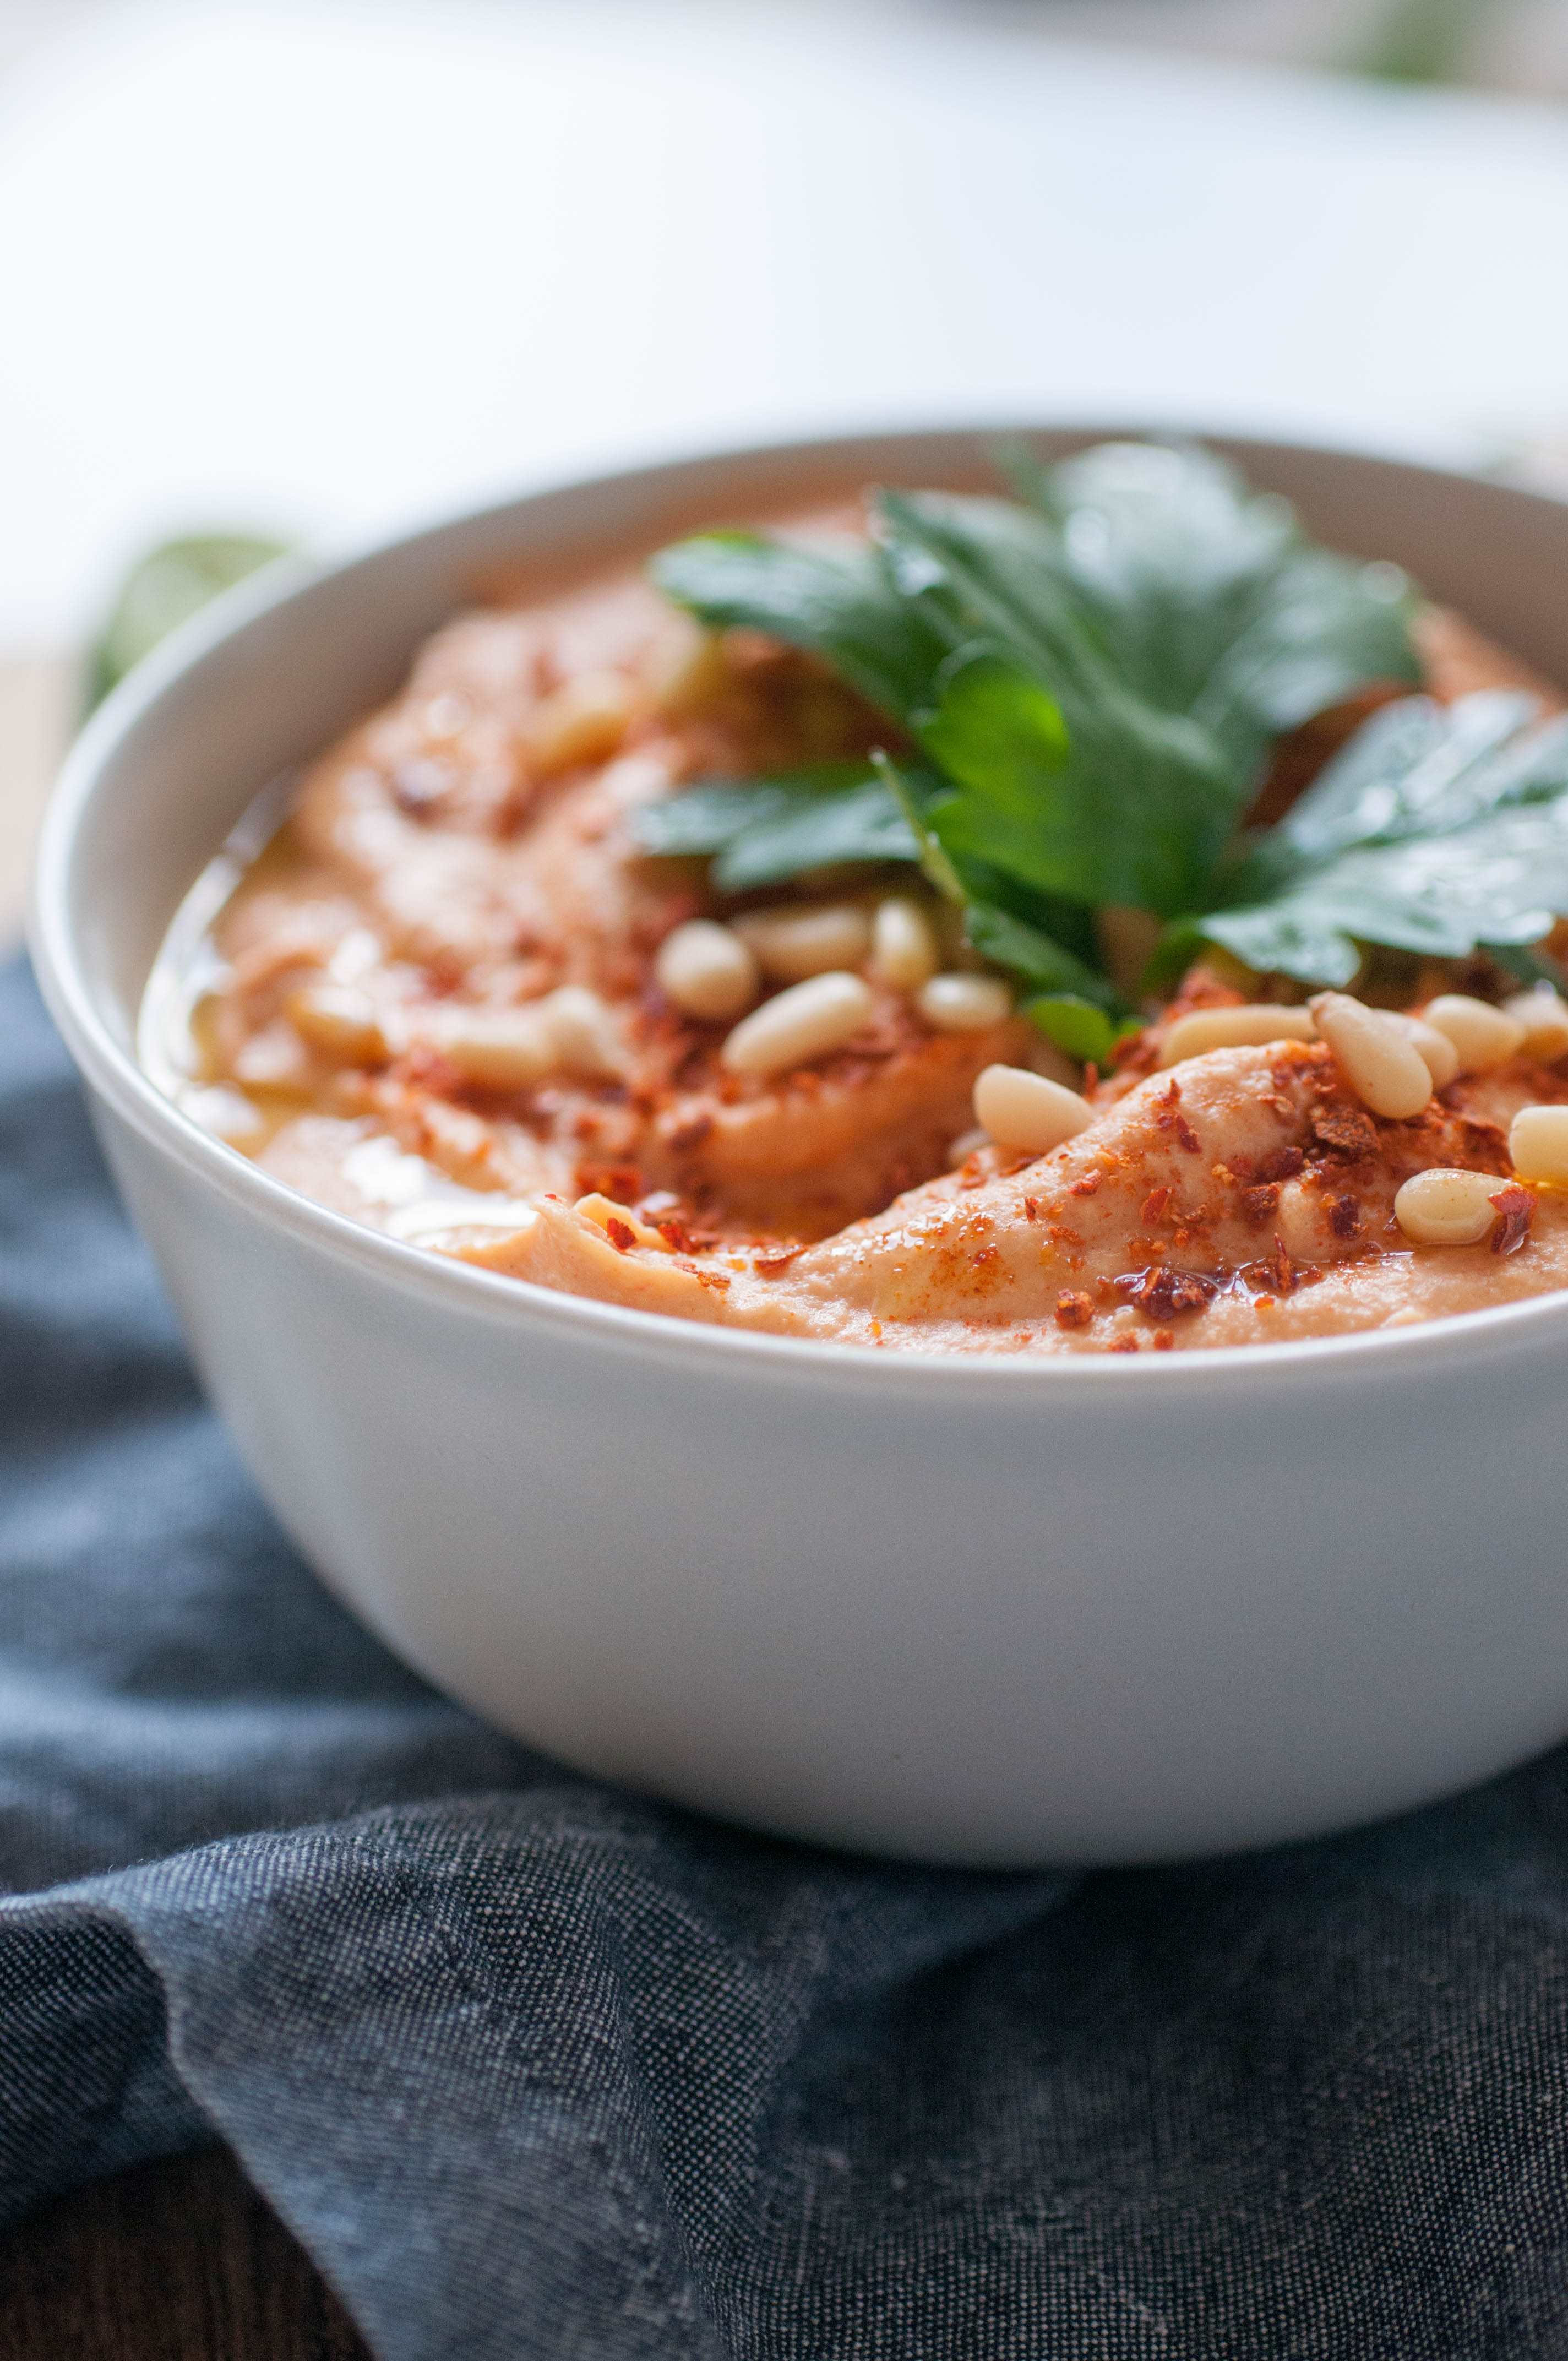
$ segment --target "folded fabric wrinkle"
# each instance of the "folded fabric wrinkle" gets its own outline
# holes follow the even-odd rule
[[[199,1396],[148,1262],[119,1213],[67,1063],[20,962],[0,973],[0,2218],[102,2172],[220,2135],[313,2255],[384,2361],[593,2355],[597,2361],[951,2361],[1032,2356],[1549,2356],[1568,2344],[1568,1752],[1388,1828],[1247,1860],[1076,1878],[938,1872],[839,1858],[749,1836],[608,1790],[532,1755],[434,1696],[327,1598],[267,1515]]]

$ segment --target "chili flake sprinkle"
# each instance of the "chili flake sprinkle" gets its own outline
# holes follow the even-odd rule
[[[1518,1252],[1527,1241],[1536,1202],[1533,1192],[1515,1183],[1502,1189],[1487,1199],[1498,1216],[1490,1243],[1494,1255],[1506,1256]]]

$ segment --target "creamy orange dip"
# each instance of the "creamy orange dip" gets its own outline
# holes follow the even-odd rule
[[[278,824],[255,821],[192,895],[148,991],[143,1062],[194,1117],[305,1195],[431,1251],[553,1289],[696,1321],[889,1349],[1027,1354],[1194,1349],[1375,1329],[1466,1312],[1568,1285],[1568,1192],[1514,1183],[1508,1127],[1521,1106],[1568,1104],[1568,1071],[1549,1038],[1446,1083],[1414,1117],[1379,1115],[1322,1037],[1215,1049],[1162,1066],[1172,1025],[1191,1010],[1235,1008],[1272,988],[1216,963],[1196,969],[1105,1075],[1081,1071],[1034,1030],[957,937],[949,912],[906,868],[844,873],[725,904],[736,973],[672,998],[669,939],[709,910],[699,864],[644,857],[627,815],[689,779],[865,753],[888,726],[809,659],[741,633],[708,640],[630,575],[535,607],[466,614],[429,642],[401,693],[307,771]],[[995,1065],[1049,1078],[1086,1101],[1081,1128],[1042,1155],[975,1134],[975,1082]],[[740,1070],[725,1049],[738,1024],[824,966],[842,982],[834,1045]],[[1486,1234],[1471,1245],[1418,1243],[1394,1213],[1404,1182],[1432,1169],[1489,1176]],[[1429,686],[1440,699],[1520,672],[1448,616],[1424,620]],[[1438,993],[1499,1000],[1516,985],[1412,961],[1366,988],[1386,1005],[1421,1008]],[[1266,796],[1302,785],[1343,726],[1332,719],[1285,742]],[[706,988],[727,1013],[693,1014]]]

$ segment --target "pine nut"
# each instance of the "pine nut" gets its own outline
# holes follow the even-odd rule
[[[1093,1110],[1081,1095],[1027,1070],[997,1063],[985,1068],[975,1082],[972,1104],[977,1123],[1001,1146],[1042,1156],[1083,1130],[1093,1119]]]
[[[939,956],[933,929],[920,904],[908,896],[895,895],[884,899],[876,909],[872,929],[872,970],[879,980],[896,991],[915,992],[938,971]]]
[[[635,702],[632,686],[620,675],[609,671],[581,674],[547,696],[534,710],[527,726],[526,741],[534,768],[546,776],[609,759],[622,742]]]
[[[1400,1021],[1389,1013],[1375,1010],[1343,994],[1327,993],[1315,996],[1309,1005],[1311,1016],[1352,1090],[1374,1114],[1394,1120],[1407,1120],[1420,1113],[1431,1100],[1432,1076]]]
[[[1293,1261],[1312,1262],[1326,1250],[1327,1209],[1322,1198],[1315,1191],[1307,1190],[1299,1180],[1292,1179],[1281,1184],[1274,1213],[1273,1229]]]
[[[1434,1091],[1442,1090],[1455,1079],[1459,1070],[1458,1052],[1447,1036],[1420,1018],[1401,1013],[1398,1021],[1425,1063],[1431,1077]]]
[[[840,971],[813,976],[763,1003],[734,1028],[722,1047],[721,1060],[733,1072],[765,1077],[794,1068],[840,1047],[868,1020],[875,1005],[872,989],[860,976]]]
[[[1568,1052],[1568,1004],[1548,985],[1513,996],[1504,1004],[1504,1012],[1526,1028],[1521,1053],[1539,1062],[1555,1063]]]
[[[286,1012],[296,1031],[312,1049],[341,1064],[368,1066],[386,1062],[389,1050],[375,1005],[366,994],[351,986],[323,982],[303,987],[290,995]]]
[[[523,1089],[542,1081],[557,1069],[558,1053],[551,1024],[537,1004],[527,1006],[443,1012],[431,1028],[431,1038],[466,1081],[498,1090]]]
[[[1568,1104],[1533,1104],[1521,1109],[1515,1117],[1509,1133],[1509,1148],[1517,1176],[1522,1180],[1559,1187],[1568,1186]]]
[[[537,1005],[554,1048],[555,1067],[584,1077],[610,1077],[620,1070],[620,1045],[609,1009],[598,994],[583,986],[561,987]]]
[[[674,719],[688,718],[712,706],[733,683],[734,675],[725,656],[722,633],[705,631],[683,617],[685,627],[663,652],[653,668],[651,683],[659,711]]]
[[[705,1021],[734,1020],[755,1002],[759,986],[758,966],[750,947],[732,929],[711,920],[696,919],[676,927],[661,946],[654,963],[657,981],[672,1003],[684,1013]]]
[[[1251,1004],[1243,1005],[1195,1010],[1177,1019],[1166,1036],[1158,1061],[1163,1069],[1216,1049],[1313,1038],[1317,1028],[1307,1008]]]
[[[830,972],[857,968],[867,956],[872,930],[868,914],[856,905],[822,905],[797,907],[785,906],[746,914],[733,921],[733,929],[750,950],[766,975],[774,982],[797,983]]]
[[[1491,1231],[1496,1214],[1489,1199],[1505,1184],[1494,1175],[1456,1169],[1431,1169],[1407,1180],[1395,1197],[1394,1213],[1402,1233],[1415,1244],[1432,1246],[1468,1246],[1479,1243]]]
[[[1422,1019],[1450,1039],[1458,1054],[1458,1071],[1463,1074],[1476,1073],[1502,1064],[1518,1054],[1525,1040],[1525,1027],[1519,1020],[1482,1001],[1462,994],[1441,994],[1420,1012]]]
[[[981,1031],[1003,1023],[1012,1011],[1012,996],[1007,987],[997,979],[983,975],[950,972],[931,977],[916,994],[916,1005],[927,1022],[937,1030],[952,1033]]]

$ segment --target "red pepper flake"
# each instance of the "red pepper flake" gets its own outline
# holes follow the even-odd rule
[[[871,1323],[870,1333],[874,1345],[881,1346],[883,1341],[882,1323],[879,1320],[873,1318]]]
[[[1348,1239],[1355,1235],[1360,1226],[1360,1206],[1354,1195],[1345,1194],[1333,1200],[1330,1209],[1330,1226],[1334,1235],[1342,1239]]]
[[[1254,1309],[1258,1312],[1270,1312],[1276,1308],[1276,1298],[1269,1294],[1260,1294],[1254,1299]]]
[[[1377,1136],[1369,1117],[1361,1109],[1340,1106],[1321,1109],[1311,1118],[1311,1128],[1315,1138],[1326,1148],[1353,1160],[1373,1156],[1376,1152]]]
[[[1203,1310],[1217,1291],[1216,1282],[1205,1274],[1186,1272],[1174,1268],[1160,1267],[1119,1276],[1114,1282],[1117,1290],[1147,1317],[1163,1322]]]
[[[1504,1188],[1487,1199],[1498,1217],[1491,1241],[1491,1251],[1497,1256],[1512,1255],[1526,1243],[1536,1202],[1533,1192],[1515,1183]]]
[[[729,1276],[720,1272],[707,1270],[692,1266],[685,1266],[691,1268],[700,1285],[711,1290],[720,1292],[728,1291],[730,1282]]]
[[[1093,1316],[1092,1301],[1086,1291],[1068,1290],[1060,1291],[1055,1310],[1055,1318],[1058,1325],[1066,1330],[1082,1329],[1090,1324]]]
[[[756,1274],[765,1277],[775,1276],[788,1268],[806,1249],[803,1244],[779,1249],[772,1250],[765,1255],[758,1255],[754,1264]]]
[[[1276,1149],[1257,1167],[1258,1180],[1266,1182],[1278,1182],[1297,1176],[1303,1170],[1306,1159],[1303,1150],[1299,1147],[1288,1146]]]
[[[1139,1338],[1131,1334],[1116,1337],[1109,1346],[1109,1351],[1115,1354],[1136,1353],[1140,1348]]]
[[[1278,1294],[1288,1295],[1293,1292],[1297,1284],[1296,1270],[1282,1238],[1277,1233],[1271,1274]]]
[[[636,1246],[636,1235],[633,1229],[623,1222],[612,1216],[607,1219],[605,1225],[607,1235],[619,1253],[625,1254]]]
[[[1069,1192],[1075,1196],[1091,1197],[1098,1191],[1103,1176],[1100,1171],[1095,1170],[1088,1173],[1071,1185]]]
[[[1170,1186],[1159,1186],[1151,1191],[1143,1203],[1140,1218],[1145,1226],[1152,1227],[1158,1224],[1175,1191]]]
[[[1040,1207],[1038,1199],[1025,1195],[1023,1201],[1025,1218],[1031,1224],[1036,1222],[1040,1216]]]
[[[631,1164],[598,1165],[579,1162],[575,1171],[579,1194],[600,1194],[618,1203],[631,1204],[641,1195],[643,1187],[642,1175],[637,1167]]]
[[[1201,1152],[1201,1145],[1198,1133],[1185,1117],[1177,1116],[1174,1126],[1179,1143],[1185,1151],[1195,1154]]]
[[[1153,1342],[1155,1351],[1169,1351],[1175,1348],[1175,1333],[1168,1329],[1161,1329],[1156,1332]]]

